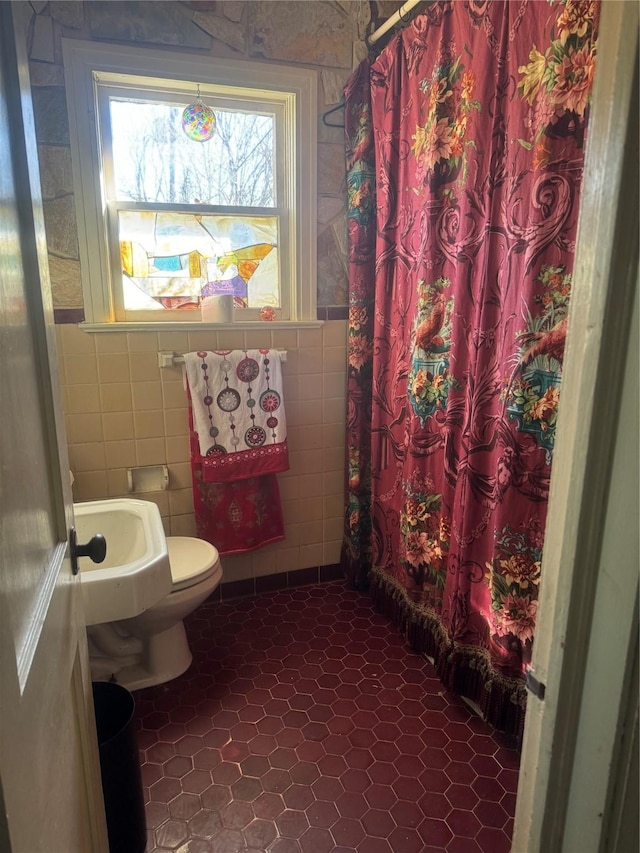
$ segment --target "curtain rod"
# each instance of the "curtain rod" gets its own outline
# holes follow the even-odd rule
[[[378,28],[371,33],[367,39],[368,46],[372,46],[416,6],[423,0],[408,0]]]

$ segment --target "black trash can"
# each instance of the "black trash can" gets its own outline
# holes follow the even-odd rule
[[[143,791],[134,720],[135,701],[129,690],[114,682],[93,682],[93,692],[102,782],[110,853],[144,853],[146,845],[146,828]]]

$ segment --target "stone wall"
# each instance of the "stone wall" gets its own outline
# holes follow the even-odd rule
[[[326,127],[319,117],[330,107],[339,104],[346,79],[366,53],[365,37],[377,21],[384,19],[401,4],[396,2],[335,1],[331,2],[272,0],[193,0],[189,2],[94,0],[88,2],[31,0],[33,13],[29,51],[31,76],[54,304],[59,320],[81,319],[82,296],[61,46],[61,37],[145,45],[208,56],[243,58],[316,68],[319,72],[318,171],[318,315],[323,318],[344,316],[344,312],[328,309],[347,304],[344,140],[342,129]],[[330,121],[341,121],[340,111]]]

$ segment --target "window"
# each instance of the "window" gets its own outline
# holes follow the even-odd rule
[[[222,293],[232,296],[234,322],[259,322],[264,308],[272,309],[271,316],[286,323],[316,321],[315,180],[316,74],[309,70],[72,41],[63,42],[86,321],[87,326],[110,324],[119,328],[152,323],[201,323],[202,300]],[[194,138],[193,126],[183,127],[184,111],[188,105],[207,108],[204,131],[214,132],[205,142]]]

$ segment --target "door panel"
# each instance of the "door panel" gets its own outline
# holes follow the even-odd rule
[[[4,3],[0,3],[0,365],[0,678],[0,780],[4,805],[0,819],[0,835],[9,841],[3,847],[15,853],[103,851],[107,849],[85,632],[78,579],[71,574],[66,537],[72,514],[66,445],[57,393],[54,335],[34,130],[25,55],[26,33],[23,16],[30,12],[29,4]]]
[[[3,67],[1,80],[0,123],[2,130],[0,153],[0,197],[3,202],[0,223],[0,281],[3,324],[0,355],[3,367],[1,393],[3,413],[11,413],[11,422],[0,433],[2,460],[2,487],[3,502],[2,525],[3,562],[11,568],[4,579],[3,588],[15,653],[20,665],[22,688],[28,671],[41,623],[37,619],[38,611],[47,608],[54,583],[55,572],[59,572],[62,554],[52,555],[52,546],[65,539],[64,520],[61,532],[54,501],[62,502],[63,498],[53,492],[50,473],[50,446],[46,436],[45,401],[46,390],[38,380],[36,347],[30,328],[30,318],[39,306],[29,304],[30,293],[25,292],[25,276],[34,281],[33,272],[24,269],[35,260],[26,256],[33,247],[25,246],[24,253],[16,238],[20,232],[21,210],[10,201],[16,197],[13,163],[14,149],[8,137],[9,111],[13,107],[10,89],[12,83]]]
[[[532,694],[528,699],[512,849],[532,853],[614,850],[604,837],[615,801],[608,793],[626,772],[621,725],[632,680],[633,645],[637,643],[638,559],[637,338],[625,373],[626,348],[634,345],[630,330],[638,272],[638,3],[604,2],[601,8],[598,53],[590,114],[562,394],[555,449],[532,668],[537,679],[547,686],[543,698]],[[614,849],[626,852],[638,847],[627,844]]]

